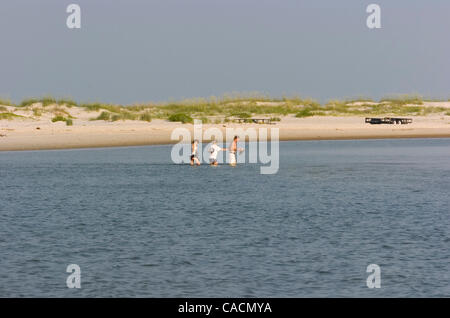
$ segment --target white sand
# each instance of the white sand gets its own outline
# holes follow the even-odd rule
[[[36,119],[29,119],[0,120],[0,150],[26,150],[121,146],[162,144],[173,143],[170,137],[173,130],[178,127],[188,128],[192,131],[194,125],[169,122],[164,120],[154,120],[150,123],[142,121],[123,121],[109,122],[88,120],[96,117],[101,112],[88,112],[79,107],[65,108],[74,117],[72,126],[66,126],[65,122],[58,122],[52,123],[51,119],[54,115],[44,114]],[[413,117],[413,123],[406,125],[372,125],[364,123],[364,117],[322,117],[296,118],[292,116],[285,117],[274,125],[244,124],[211,124],[203,125],[204,130],[210,127],[217,127],[223,130],[227,127],[236,128],[240,127],[245,129],[250,127],[261,128],[280,128],[280,140],[337,139],[391,138],[438,137],[450,137],[450,116],[438,115],[431,115],[426,117]],[[450,107],[450,102],[436,102],[429,106],[444,107]],[[16,111],[17,115],[31,116],[32,112]],[[8,107],[11,112],[15,107]]]

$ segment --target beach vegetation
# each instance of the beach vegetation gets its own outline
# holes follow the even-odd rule
[[[121,116],[117,114],[112,114],[111,119],[110,117],[110,121],[115,122],[115,121],[119,121],[121,118]]]
[[[405,105],[409,104],[418,105],[422,105],[423,103],[423,99],[421,96],[417,95],[391,95],[393,96],[388,96],[381,99],[380,102],[381,103],[385,102],[397,105]]]
[[[67,119],[65,117],[61,116],[56,116],[54,117],[53,117],[51,121],[53,122],[64,121],[64,123]]]
[[[22,100],[19,106],[22,107],[30,106],[34,104],[39,102],[39,100],[35,98],[28,98],[23,100]]]
[[[210,120],[208,119],[209,118],[204,116],[198,119],[201,120],[202,124],[206,124],[210,122]]]
[[[34,104],[39,103],[44,107],[52,105],[63,105],[69,107],[77,106],[77,103],[73,100],[69,98],[63,98],[57,99],[51,96],[52,95],[48,95],[40,98],[29,98],[23,99],[19,105],[21,107],[25,107],[30,106]]]
[[[69,98],[63,98],[57,99],[51,96],[24,99],[19,106],[19,110],[33,111],[34,116],[39,116],[45,112],[49,112],[56,116],[62,116],[68,118],[70,114],[68,109],[75,106],[100,113],[94,120],[116,121],[121,120],[133,120],[150,121],[155,118],[186,123],[193,122],[193,118],[201,119],[205,123],[234,122],[238,117],[248,121],[253,117],[261,116],[275,118],[292,115],[298,118],[314,116],[387,116],[398,115],[425,116],[431,114],[444,114],[447,109],[430,105],[424,105],[423,97],[415,95],[395,95],[382,98],[377,102],[370,98],[362,97],[339,100],[331,100],[323,104],[313,99],[296,96],[291,97],[285,96],[281,98],[272,98],[264,94],[243,94],[233,93],[221,97],[193,98],[177,101],[144,103],[128,105],[111,104],[98,102],[79,103]],[[33,105],[41,103],[40,108]]]
[[[345,99],[345,103],[347,104],[360,103],[371,103],[375,102],[372,98],[368,97],[360,96],[362,97],[351,98]]]
[[[107,112],[108,111],[104,111],[96,118],[94,119],[96,120],[100,120],[109,121],[111,118],[111,113]]]
[[[151,122],[152,118],[151,114],[148,112],[146,112],[139,115],[139,120],[144,121]]]
[[[5,120],[3,119],[12,120],[16,118],[24,118],[24,116],[19,115],[9,112],[2,112],[4,113],[0,113],[0,120]]]
[[[89,111],[95,111],[106,110],[113,113],[119,113],[124,107],[120,105],[105,104],[99,103],[83,103],[85,104],[81,104],[80,107],[84,108]]]
[[[304,108],[306,109],[303,109],[296,114],[295,117],[300,118],[309,117],[314,116],[314,115],[309,108]]]
[[[43,107],[45,107],[51,105],[57,104],[57,103],[56,99],[51,96],[45,96],[41,98],[27,98],[21,101],[23,102],[20,103],[20,107],[23,107],[30,106],[37,103],[41,103]]]
[[[253,116],[249,113],[245,113],[243,112],[241,113],[235,113],[231,114],[233,117],[247,119],[252,117]]]
[[[49,112],[57,116],[65,116],[70,117],[70,113],[63,107],[57,106],[57,105],[53,107],[48,109],[48,112]],[[47,109],[44,109],[45,112]]]
[[[114,114],[112,115],[111,120],[111,121],[124,120],[135,120],[139,118],[138,114],[127,111],[121,111],[120,113]]]
[[[50,106],[48,105],[53,105],[57,104],[57,103],[56,99],[50,96],[47,96],[43,97],[38,101],[41,102],[43,107]]]
[[[175,113],[177,114],[170,115],[168,118],[169,121],[174,122],[180,122],[184,124],[185,123],[193,123],[193,118],[190,116],[184,113]]]
[[[9,99],[4,98],[0,98],[0,105],[9,106],[15,106],[13,102]]]
[[[70,108],[71,107],[78,106],[77,102],[70,98],[63,98],[59,99],[55,102],[59,105],[64,105]]]
[[[67,126],[72,126],[73,124],[72,118],[67,118],[63,116],[58,115],[58,116],[53,117],[51,121],[54,123],[57,122],[65,122]]]
[[[32,108],[33,114],[34,116],[39,117],[42,115],[42,109],[38,108]]]

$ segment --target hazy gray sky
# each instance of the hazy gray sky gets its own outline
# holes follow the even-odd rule
[[[275,96],[299,94],[325,101],[330,98],[365,96],[377,98],[387,94],[404,93],[416,93],[431,97],[450,98],[450,0],[370,0],[303,0],[111,0],[1,0],[0,5],[0,96],[18,101],[24,97],[48,95],[71,97],[79,101],[98,101],[128,103],[217,95],[233,92],[261,92]],[[366,6],[374,2],[381,6],[381,29],[371,30],[366,27]],[[68,29],[66,25],[66,8],[71,2],[81,6],[81,30]]]

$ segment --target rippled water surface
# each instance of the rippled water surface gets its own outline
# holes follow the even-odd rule
[[[170,146],[165,146],[0,153],[0,296],[82,297],[93,296],[156,297],[199,296],[277,296],[281,297],[338,296],[450,296],[450,139],[416,140],[321,141],[280,142],[280,169],[276,175],[260,175],[258,164],[241,164],[234,168],[224,165],[218,167],[175,165],[170,160]],[[368,289],[366,267],[373,262],[381,267],[381,289]],[[68,289],[66,267],[73,263],[81,266],[81,289]]]

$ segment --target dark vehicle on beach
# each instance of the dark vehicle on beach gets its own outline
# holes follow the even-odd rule
[[[365,123],[376,124],[407,124],[412,123],[412,119],[410,118],[395,118],[385,117],[383,118],[365,118]]]

